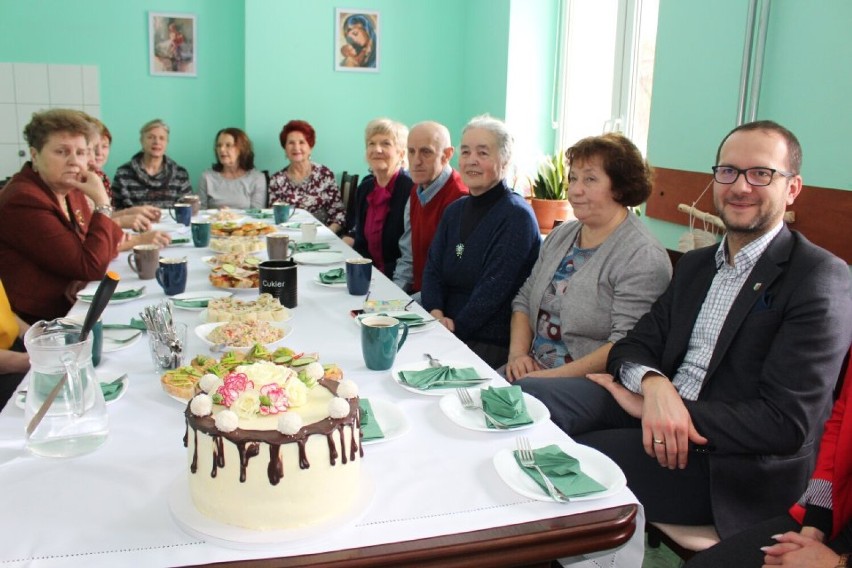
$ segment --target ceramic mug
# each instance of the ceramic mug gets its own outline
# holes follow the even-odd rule
[[[194,247],[205,247],[209,245],[211,234],[211,222],[205,218],[200,218],[191,221],[191,231]]]
[[[185,256],[181,258],[161,258],[159,264],[156,274],[156,278],[166,295],[170,296],[184,292],[186,288],[187,278],[187,260]]]
[[[150,244],[134,245],[132,252],[127,256],[128,264],[133,271],[143,280],[154,279],[158,266],[160,254],[160,248],[156,245]]]
[[[295,210],[293,206],[289,204],[281,202],[277,202],[273,204],[273,209],[274,223],[277,224],[283,223],[289,220],[292,216]]]
[[[360,319],[361,331],[362,354],[367,368],[373,370],[387,370],[391,368],[397,353],[407,339],[408,327],[405,323],[388,316],[370,316]],[[400,338],[400,329],[402,334]]]
[[[346,260],[346,283],[349,294],[354,295],[366,295],[369,290],[370,286],[372,270],[372,260],[364,258],[352,258]]]
[[[271,260],[287,260],[289,257],[289,236],[281,233],[276,233],[267,235],[266,240],[268,258]]]
[[[192,204],[179,202],[174,204],[170,210],[170,214],[175,221],[186,226],[190,226],[193,208]]]
[[[317,230],[318,224],[311,222],[301,223],[301,242],[307,243],[311,243],[315,241],[317,236]]]

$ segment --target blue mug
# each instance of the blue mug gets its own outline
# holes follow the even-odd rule
[[[346,283],[349,294],[354,295],[366,295],[370,288],[372,269],[372,259],[359,258],[351,258],[346,260]]]
[[[193,209],[192,205],[188,203],[175,203],[170,210],[170,214],[175,221],[186,226],[190,226]]]
[[[405,323],[388,316],[370,316],[360,319],[361,331],[362,354],[367,368],[373,370],[387,370],[391,368],[397,353],[407,339],[408,327]],[[400,329],[403,333],[400,338]]]
[[[186,288],[187,278],[187,260],[185,256],[182,258],[161,258],[159,262],[159,266],[156,273],[156,278],[166,295],[170,296],[184,292]]]

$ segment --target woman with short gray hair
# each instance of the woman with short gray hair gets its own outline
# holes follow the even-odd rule
[[[169,208],[182,196],[191,193],[192,187],[187,171],[166,155],[170,130],[167,124],[159,118],[146,123],[140,130],[140,141],[142,145],[142,151],[133,156],[131,160],[118,168],[113,181],[113,203],[116,208],[128,208],[138,205],[151,205],[162,208]]]
[[[537,223],[529,205],[506,185],[505,178],[512,152],[512,138],[503,121],[484,115],[473,118],[463,130],[458,170],[470,194],[451,203],[444,212],[429,251],[428,259],[424,270],[421,294],[422,305],[450,331],[495,369],[505,363],[509,350],[511,307],[512,300],[527,277],[539,253],[540,239]]]

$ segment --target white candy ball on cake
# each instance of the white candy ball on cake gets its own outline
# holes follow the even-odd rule
[[[239,418],[236,413],[229,410],[224,410],[215,415],[215,425],[217,429],[223,432],[232,432],[237,429],[239,422]]]
[[[350,411],[350,406],[347,401],[339,397],[335,397],[329,401],[328,410],[330,417],[339,419],[347,416]]]
[[[277,430],[283,434],[288,435],[295,435],[302,428],[303,422],[301,415],[294,412],[285,412],[280,415],[278,419]]]
[[[193,398],[190,404],[190,411],[196,416],[207,416],[211,414],[213,407],[213,402],[211,397],[206,394],[199,394]]]
[[[358,388],[357,384],[353,380],[345,379],[340,381],[337,392],[338,396],[345,399],[350,399],[358,396]]]

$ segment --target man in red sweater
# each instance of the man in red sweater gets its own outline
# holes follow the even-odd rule
[[[450,167],[449,162],[454,152],[448,128],[436,122],[429,121],[419,123],[411,128],[408,138],[408,159],[411,177],[415,184],[405,210],[405,231],[400,240],[401,257],[397,262],[393,281],[411,295],[420,291],[423,271],[431,243],[445,208],[458,198],[468,194],[468,190],[461,180],[460,175]]]

